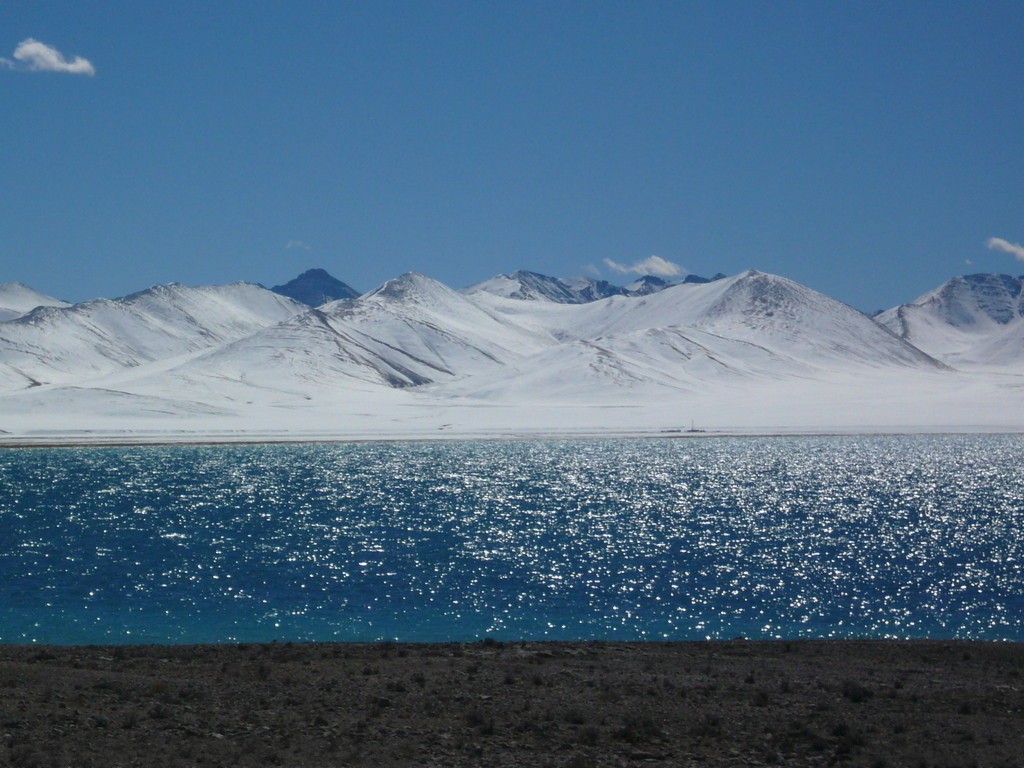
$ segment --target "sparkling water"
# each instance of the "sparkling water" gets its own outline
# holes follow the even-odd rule
[[[1017,436],[872,436],[394,443],[26,449],[0,450],[0,641],[69,643],[297,640],[469,640],[488,636],[507,639],[684,639],[714,637],[963,637],[1024,640],[1024,487],[1024,438]]]

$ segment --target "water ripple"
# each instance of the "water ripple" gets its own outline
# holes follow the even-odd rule
[[[209,641],[287,639],[338,639],[607,638],[914,636],[1024,639],[1024,584],[1022,576],[1024,438],[1010,436],[937,436],[363,444],[0,450],[0,642]]]

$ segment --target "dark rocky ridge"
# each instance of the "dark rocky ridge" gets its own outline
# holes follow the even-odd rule
[[[583,304],[615,296],[646,296],[680,283],[688,284],[713,282],[726,276],[718,272],[712,279],[691,274],[680,281],[671,281],[655,275],[645,275],[624,286],[615,285],[607,281],[581,276],[559,278],[525,270],[520,270],[513,273],[499,276],[467,288],[470,293],[480,290],[489,292],[494,289],[488,286],[496,280],[507,280],[519,286],[512,292],[498,294],[521,300],[543,300],[566,304]]]
[[[311,306],[316,307],[331,301],[358,297],[360,293],[345,283],[333,277],[324,269],[317,268],[308,270],[285,284],[272,287],[271,291]]]

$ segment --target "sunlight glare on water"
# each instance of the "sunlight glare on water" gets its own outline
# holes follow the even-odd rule
[[[682,639],[712,637],[968,637],[1024,640],[1024,584],[1020,570],[1024,531],[1024,439],[1014,436],[939,436],[931,437],[837,437],[82,448],[0,450],[0,642],[189,642],[245,640],[465,640],[489,636],[503,638]]]

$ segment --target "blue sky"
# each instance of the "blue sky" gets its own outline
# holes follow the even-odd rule
[[[633,278],[607,266],[640,264],[653,255],[700,275],[755,268],[786,275],[868,311],[908,300],[955,274],[983,271],[1024,272],[1024,185],[1024,3],[1003,3],[369,2],[47,2],[16,0],[0,3],[0,282],[15,279],[69,300],[118,295],[172,279],[193,284],[249,279],[271,285],[318,265],[363,291],[406,270],[419,270],[457,288],[517,267],[558,275],[589,273],[623,283]]]

